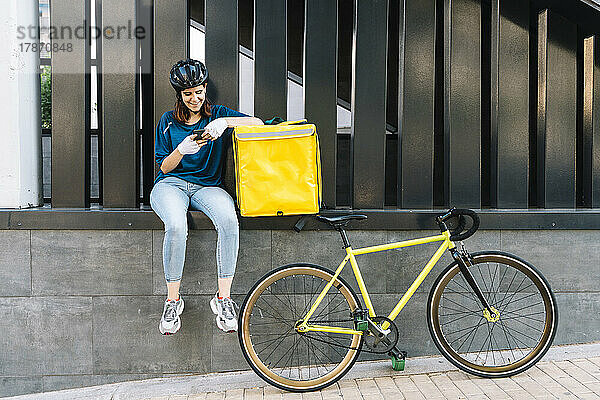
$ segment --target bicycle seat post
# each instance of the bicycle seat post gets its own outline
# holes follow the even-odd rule
[[[367,218],[367,216],[358,214],[354,214],[352,215],[346,215],[334,217],[329,217],[321,215],[317,215],[316,218],[321,221],[329,224],[331,227],[339,232],[342,238],[344,244],[344,248],[349,248],[350,244],[346,233],[344,227],[352,220],[363,220]]]
[[[346,248],[350,247],[349,241],[346,233],[344,228],[345,224],[337,226],[334,226],[334,228],[341,234],[342,240],[344,244],[344,248]]]

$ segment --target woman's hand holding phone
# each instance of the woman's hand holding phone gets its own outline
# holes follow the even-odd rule
[[[205,131],[209,133],[212,139],[213,140],[219,138],[224,132],[228,127],[228,121],[224,118],[218,118],[206,124]]]
[[[185,138],[177,147],[178,152],[182,155],[185,155],[194,154],[198,152],[201,146],[196,142],[195,143],[193,136],[195,135],[190,135]]]
[[[205,145],[211,137],[210,134],[203,129],[198,129],[200,130],[194,130],[195,138],[196,143],[201,147]]]

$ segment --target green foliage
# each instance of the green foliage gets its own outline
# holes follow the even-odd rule
[[[51,128],[51,67],[49,66],[42,67],[41,80],[41,112],[42,128]]]

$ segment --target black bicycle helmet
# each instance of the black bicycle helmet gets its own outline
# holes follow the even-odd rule
[[[178,61],[171,69],[169,79],[172,86],[178,93],[185,89],[191,88],[202,84],[206,82],[208,78],[208,70],[202,62],[191,59]]]

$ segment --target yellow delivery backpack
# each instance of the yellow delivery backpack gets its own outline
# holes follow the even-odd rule
[[[233,148],[236,178],[237,203],[242,216],[277,216],[307,214],[315,214],[319,212],[321,197],[321,172],[319,146],[315,124],[308,124],[304,121],[287,121],[277,125],[243,126],[235,127],[233,135]]]

